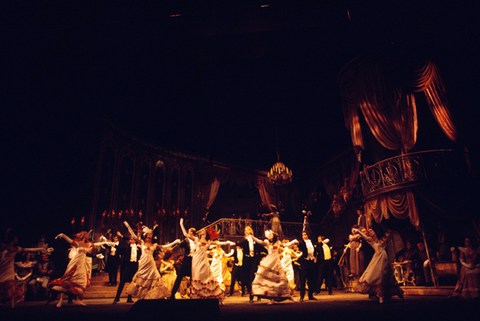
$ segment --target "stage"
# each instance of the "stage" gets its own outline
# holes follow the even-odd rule
[[[394,298],[381,304],[376,300],[370,300],[367,295],[337,291],[332,295],[322,292],[315,301],[306,300],[302,302],[285,301],[271,305],[267,304],[268,300],[257,301],[249,303],[248,297],[242,297],[238,294],[225,298],[223,305],[213,306],[198,300],[181,299],[174,302],[167,300],[158,300],[129,303],[124,298],[118,304],[112,304],[113,299],[85,299],[86,307],[67,304],[60,308],[55,307],[56,301],[47,306],[44,301],[18,303],[13,310],[3,305],[0,309],[1,321],[32,320],[77,320],[102,321],[145,320],[145,314],[151,320],[173,318],[177,320],[186,320],[182,315],[189,314],[191,320],[263,321],[268,320],[310,320],[319,319],[342,320],[350,319],[361,320],[365,319],[374,320],[424,320],[426,316],[430,319],[445,320],[477,320],[480,312],[479,302],[453,299],[449,299],[445,296],[430,296],[406,295],[404,301]]]

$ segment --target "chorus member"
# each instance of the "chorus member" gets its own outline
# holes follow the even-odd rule
[[[362,237],[355,230],[359,228],[359,225],[354,225],[351,230],[351,234],[349,236],[349,243],[348,248],[350,249],[349,256],[349,264],[350,262],[349,271],[349,277],[350,277],[356,280],[362,275],[365,269],[365,264],[364,253],[361,248],[362,248]]]
[[[117,235],[116,234],[113,238],[111,246],[109,246],[108,251],[108,258],[105,270],[106,270],[109,276],[109,281],[108,285],[111,286],[116,286],[117,284],[117,280],[118,268],[120,264],[120,260],[118,251],[119,243],[119,239]]]
[[[224,276],[225,275],[223,265],[224,259],[232,256],[234,252],[233,248],[228,254],[227,254],[218,243],[214,245],[212,250],[208,251],[208,254],[212,256],[211,265],[212,272],[214,277],[220,285],[223,291],[225,291]]]
[[[170,299],[175,299],[175,295],[177,292],[181,284],[184,277],[191,277],[192,269],[192,260],[194,253],[195,255],[196,247],[194,240],[196,232],[196,228],[189,228],[187,235],[183,241],[178,246],[183,249],[184,254],[181,263],[180,268],[176,270],[177,276],[175,282],[171,291]]]
[[[245,285],[242,281],[243,265],[243,250],[238,241],[233,255],[233,265],[232,269],[231,276],[230,288],[228,296],[232,296],[235,290],[235,285],[237,281],[240,283],[241,287],[241,296],[243,297],[245,293]]]
[[[288,283],[288,279],[285,272],[279,257],[279,253],[281,246],[281,241],[278,240],[278,236],[271,230],[267,230],[265,233],[266,239],[263,241],[255,238],[255,241],[266,248],[269,254],[259,263],[254,281],[252,283],[252,292],[255,297],[271,299],[268,304],[272,304],[276,301],[282,301],[288,299],[295,301],[292,296],[293,292]],[[297,239],[285,244],[285,246],[298,243]]]
[[[192,259],[191,293],[191,298],[196,299],[210,299],[214,298],[219,299],[221,303],[223,300],[224,292],[220,285],[214,277],[212,271],[208,258],[207,251],[212,244],[226,245],[235,243],[229,241],[225,242],[213,242],[207,239],[207,233],[206,229],[203,229],[198,232],[199,237],[192,237],[188,234],[183,225],[183,217],[180,221],[180,226],[185,237],[194,241],[196,249],[195,253]]]
[[[47,291],[47,286],[55,272],[55,268],[53,262],[49,260],[48,254],[42,253],[36,267],[37,274],[36,277],[36,284],[37,292],[38,296],[42,297],[46,295]]]
[[[168,250],[164,252],[164,256],[161,262],[160,268],[160,272],[162,279],[163,282],[169,291],[171,292],[177,276],[175,268],[175,262],[173,259],[172,255],[172,251]]]
[[[275,205],[270,205],[271,212],[269,213],[263,214],[262,216],[266,218],[270,218],[270,220],[271,230],[275,233],[281,238],[283,238],[283,232],[282,230],[280,218],[280,214]]]
[[[374,231],[371,229],[366,230],[366,234],[356,228],[356,232],[360,234],[369,244],[373,248],[375,252],[371,260],[354,289],[358,292],[371,296],[375,296],[379,298],[379,302],[383,303],[385,299],[391,298],[396,295],[402,299],[403,299],[403,291],[399,286],[396,280],[392,269],[389,263],[388,256],[386,249],[387,242],[390,232],[387,232],[384,237],[379,239]]]
[[[452,296],[467,299],[476,299],[480,298],[480,250],[474,243],[473,238],[465,238],[465,247],[459,247],[461,268],[457,283]]]
[[[318,250],[317,259],[318,268],[317,291],[315,292],[319,293],[324,280],[325,282],[325,288],[328,289],[328,294],[331,295],[333,294],[332,287],[333,289],[334,275],[334,268],[335,262],[332,255],[331,248],[328,244],[330,240],[323,236],[319,236],[317,246]]]
[[[132,280],[138,270],[138,263],[140,259],[141,255],[141,249],[137,244],[135,239],[130,235],[128,243],[123,243],[123,246],[119,250],[122,254],[121,272],[119,285],[117,289],[116,295],[113,303],[116,304],[120,299],[121,294],[126,283],[132,282]],[[127,299],[127,303],[133,303],[132,295],[128,294]]]
[[[309,300],[316,300],[314,296],[314,292],[316,288],[316,270],[315,266],[317,258],[317,244],[313,243],[308,232],[303,230],[302,235],[302,239],[297,246],[302,253],[302,255],[299,259],[300,267],[300,301],[304,300],[306,288],[306,285],[308,285],[308,296]]]
[[[7,301],[11,308],[14,308],[16,301],[20,299],[23,295],[21,288],[17,286],[15,279],[15,268],[14,261],[17,253],[26,252],[35,252],[39,251],[45,253],[53,251],[52,247],[47,250],[44,248],[22,248],[17,245],[18,239],[16,235],[15,236],[11,228],[7,230],[5,237],[6,242],[0,244],[0,301]]]
[[[24,301],[26,296],[28,301],[28,298],[36,295],[35,286],[34,270],[37,263],[34,259],[33,253],[29,252],[23,253],[23,260],[21,261],[15,262],[15,277],[17,281],[17,286],[21,287],[23,293],[22,298],[18,301]]]
[[[246,288],[249,295],[250,302],[253,303],[252,287],[252,283],[255,276],[256,269],[259,262],[259,252],[258,245],[253,236],[253,231],[251,227],[247,225],[244,232],[244,239],[239,243],[242,248],[243,256],[243,266],[242,283]]]
[[[143,231],[145,235],[145,240],[138,238],[127,222],[124,222],[131,235],[139,245],[141,249],[141,255],[138,266],[138,269],[133,278],[132,281],[127,289],[127,293],[133,297],[136,297],[140,299],[162,299],[168,297],[170,294],[166,286],[162,283],[160,274],[156,266],[153,254],[157,248],[161,249],[170,247],[181,242],[178,240],[165,245],[159,245],[156,243],[152,243],[153,234],[151,230],[146,227],[143,227]]]
[[[78,305],[86,305],[82,300],[86,288],[88,284],[88,275],[86,258],[88,252],[92,251],[92,245],[88,238],[88,232],[83,231],[76,234],[74,240],[71,239],[63,233],[58,234],[55,239],[63,238],[66,241],[75,249],[75,255],[70,261],[63,276],[50,282],[48,286],[50,291],[60,292],[60,298],[57,307],[61,307],[62,306],[64,294],[70,295],[76,298],[74,303]],[[47,303],[47,305],[50,301],[50,298]]]
[[[294,244],[292,244],[288,246],[286,245],[289,244],[288,240],[283,240],[282,243],[282,255],[281,262],[286,274],[289,284],[290,288],[294,291],[296,287],[294,277],[294,272],[292,263],[295,259],[296,260],[302,256],[302,252],[297,253],[293,248]]]

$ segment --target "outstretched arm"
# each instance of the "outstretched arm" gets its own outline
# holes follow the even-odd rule
[[[193,238],[189,237],[189,236],[183,224],[183,218],[181,218],[180,221],[180,226],[183,234],[186,238],[190,238],[190,239],[194,240]]]
[[[234,249],[231,249],[229,253],[224,255],[226,257],[231,257],[234,253]]]
[[[124,221],[124,223],[128,230],[130,234],[133,238],[133,239],[137,240],[137,236],[135,232],[133,230],[128,223],[129,222]]]
[[[180,243],[182,242],[178,239],[170,243],[163,245],[158,245],[163,248],[168,248]]]
[[[213,242],[211,242],[211,244],[216,246],[217,245],[235,245],[235,243],[231,241],[228,240],[224,242],[219,241]]]
[[[281,246],[285,247],[288,247],[292,245],[295,245],[299,243],[298,240],[295,239],[290,242],[286,243]]]
[[[253,240],[257,243],[263,246],[266,246],[267,244],[267,242],[265,241],[263,241],[259,239],[252,235]]]
[[[366,239],[370,238],[358,229],[354,229],[354,231],[355,231],[365,239]]]
[[[62,238],[70,244],[74,243],[75,242],[63,233],[58,234],[55,238],[56,239]]]

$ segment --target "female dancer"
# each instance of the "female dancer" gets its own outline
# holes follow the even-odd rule
[[[268,250],[268,254],[260,263],[254,280],[252,284],[252,296],[267,298],[271,300],[268,304],[272,304],[276,301],[281,301],[289,299],[295,302],[297,301],[292,297],[294,291],[289,287],[289,282],[282,264],[279,257],[280,243],[277,235],[271,230],[265,231],[266,240],[262,241],[253,236],[253,238],[257,243],[263,246]],[[283,246],[287,247],[293,244],[298,244],[298,240],[293,240],[293,241]]]
[[[183,225],[183,219],[180,219],[180,225],[183,233],[186,238],[192,239],[195,243],[196,250],[192,260],[191,294],[191,298],[198,298],[202,299],[213,298],[217,298],[222,305],[224,293],[220,285],[213,276],[211,267],[208,261],[207,250],[212,244],[228,245],[227,244],[235,245],[236,244],[230,241],[224,242],[215,242],[207,241],[207,233],[205,229],[200,230],[198,233],[199,237],[193,237],[189,235]]]
[[[287,245],[289,244],[288,240],[283,240],[282,242],[283,250],[282,255],[281,262],[286,274],[290,288],[294,291],[296,287],[294,277],[294,272],[292,262],[293,261],[297,259],[301,256],[302,256],[303,252],[299,252],[297,255],[297,252],[292,248],[293,244]]]
[[[67,266],[65,273],[61,278],[51,281],[48,285],[48,290],[53,291],[60,292],[60,300],[56,307],[61,307],[63,302],[64,293],[75,296],[76,297],[75,304],[84,306],[85,304],[82,300],[86,286],[89,284],[86,257],[87,253],[91,252],[93,248],[93,244],[88,239],[88,234],[85,230],[76,234],[74,240],[71,239],[63,233],[58,234],[55,239],[62,238],[68,242],[71,246],[75,248],[75,256],[72,258]],[[51,292],[47,304],[51,302],[51,298],[54,296]]]
[[[6,243],[0,243],[0,301],[4,300],[10,303],[11,308],[14,308],[15,304],[23,295],[21,288],[17,287],[15,279],[15,271],[14,260],[17,253],[22,252],[34,252],[39,251],[44,253],[53,251],[53,248],[22,248],[16,245],[18,241],[17,236],[12,233],[12,229],[11,228],[7,230],[5,237]]]
[[[211,267],[213,275],[213,276],[217,281],[220,285],[222,291],[225,291],[224,276],[224,271],[223,266],[224,262],[224,258],[229,257],[233,255],[234,252],[233,248],[227,255],[225,252],[218,243],[214,246],[213,250],[207,252],[212,256],[212,258]]]
[[[24,301],[26,296],[27,292],[35,294],[35,285],[36,281],[34,277],[32,280],[33,273],[37,263],[34,259],[32,252],[26,252],[23,257],[23,261],[15,262],[15,267],[16,269],[15,274],[17,281],[17,286],[21,287],[23,295],[20,301]]]
[[[354,229],[354,231],[362,236],[371,246],[375,252],[369,264],[360,278],[357,285],[354,287],[355,291],[372,296],[378,296],[380,304],[384,302],[385,298],[389,298],[396,295],[403,300],[403,291],[399,286],[394,276],[393,270],[392,270],[388,261],[388,256],[386,250],[386,245],[390,232],[387,232],[383,238],[379,239],[374,231],[370,229],[366,230],[366,235],[358,229]]]
[[[351,230],[353,232],[349,236],[349,243],[348,248],[350,249],[349,256],[349,264],[350,262],[349,271],[349,277],[354,278],[352,279],[357,280],[363,273],[365,269],[364,253],[361,249],[362,243],[361,235],[354,230],[359,229],[359,225],[354,225]]]
[[[471,238],[465,238],[465,247],[459,247],[461,268],[457,283],[453,293],[451,297],[455,298],[458,297],[466,299],[476,299],[480,298],[480,250],[473,242]]]
[[[145,240],[138,238],[135,232],[131,228],[127,222],[124,222],[131,236],[140,244],[141,250],[141,256],[139,262],[138,269],[131,282],[126,292],[133,297],[137,297],[140,299],[161,299],[169,297],[170,292],[162,281],[153,256],[154,251],[158,248],[162,249],[170,247],[181,242],[177,240],[169,244],[163,245],[159,245],[156,243],[152,243],[153,234],[151,230],[144,226],[143,229],[145,233]]]

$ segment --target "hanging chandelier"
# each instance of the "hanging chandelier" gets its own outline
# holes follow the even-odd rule
[[[287,168],[282,162],[278,161],[278,162],[274,164],[268,173],[267,176],[268,181],[273,184],[278,185],[287,184],[291,182],[292,182],[292,171]]]

